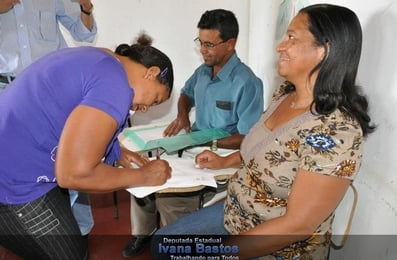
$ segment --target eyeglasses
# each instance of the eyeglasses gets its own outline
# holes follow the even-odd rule
[[[194,39],[194,41],[197,46],[197,47],[201,48],[202,47],[207,49],[211,49],[221,44],[226,42],[227,41],[222,41],[218,43],[204,42],[202,42],[198,37]]]

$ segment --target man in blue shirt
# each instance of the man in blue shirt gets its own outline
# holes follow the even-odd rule
[[[213,128],[221,128],[232,135],[209,144],[213,149],[219,148],[239,149],[241,142],[253,124],[256,123],[263,111],[263,85],[261,80],[253,73],[249,67],[241,62],[236,53],[235,49],[238,33],[238,21],[232,12],[221,9],[216,10],[206,11],[202,16],[198,24],[199,36],[194,40],[200,49],[204,63],[196,69],[192,76],[188,79],[182,89],[178,102],[178,112],[177,117],[164,131],[164,136],[173,136],[183,129],[187,132]],[[158,227],[157,212],[159,212],[162,224],[165,225],[197,209],[199,204],[199,194],[166,193],[168,194],[158,194],[140,199],[131,196],[131,221],[133,237],[123,251],[123,257],[130,257],[142,253],[145,245],[149,240],[151,235]],[[188,112],[195,106],[195,122],[191,125]],[[218,192],[226,187],[225,183],[218,188]]]
[[[81,42],[93,42],[96,36],[97,30],[96,24],[92,14],[93,6],[90,0],[39,0],[0,0],[0,94],[7,86],[22,70],[41,57],[53,51],[68,47],[60,29],[60,23],[69,31],[74,40]],[[73,212],[83,235],[87,235],[93,227],[93,219],[89,203],[87,194],[80,193],[70,190],[70,196]]]

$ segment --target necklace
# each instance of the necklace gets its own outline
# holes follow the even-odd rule
[[[289,106],[290,108],[295,109],[302,109],[306,108],[310,106],[310,104],[306,104],[298,106],[299,105],[296,105],[295,101],[292,101]]]
[[[290,102],[289,107],[293,109],[305,109],[309,107],[311,103],[311,100],[310,103],[307,103],[307,102],[301,105],[297,105],[296,100],[296,95],[294,92],[294,96],[292,101]]]

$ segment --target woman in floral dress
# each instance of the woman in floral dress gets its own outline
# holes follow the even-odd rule
[[[271,104],[243,141],[240,151],[225,157],[221,157],[209,151],[204,152],[196,157],[196,162],[200,167],[217,169],[231,167],[240,167],[229,181],[228,192],[226,200],[192,214],[159,230],[157,235],[174,234],[242,234],[258,236],[234,236],[224,242],[238,247],[238,256],[242,259],[256,257],[263,259],[327,259],[329,250],[332,222],[335,210],[359,170],[362,159],[364,137],[374,130],[367,112],[367,99],[360,94],[355,82],[361,51],[361,27],[357,16],[349,9],[333,5],[320,4],[303,8],[291,22],[288,28],[286,38],[276,47],[279,54],[278,73],[287,80],[275,93]]]

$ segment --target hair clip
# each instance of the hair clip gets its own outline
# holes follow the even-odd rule
[[[160,74],[160,78],[164,78],[166,75],[168,71],[168,67],[166,67]]]

